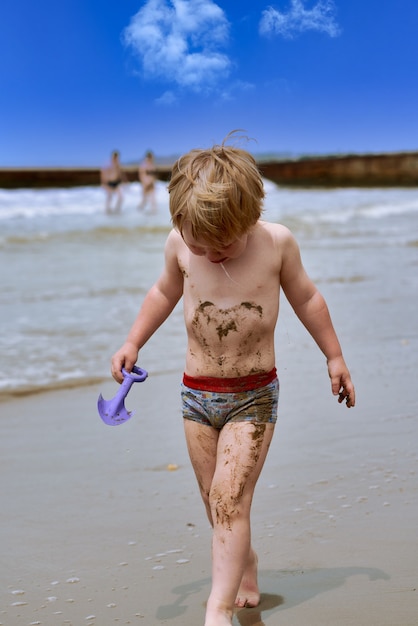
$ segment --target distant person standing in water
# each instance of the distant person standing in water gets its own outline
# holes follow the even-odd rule
[[[101,184],[105,190],[106,194],[106,200],[105,209],[107,214],[119,213],[121,210],[123,200],[122,183],[126,181],[126,177],[122,170],[120,163],[120,153],[116,150],[111,153],[111,164],[101,170]],[[114,196],[117,198],[113,209],[112,207],[112,200]]]
[[[156,180],[156,174],[154,156],[152,152],[148,151],[145,156],[139,167],[139,179],[142,186],[142,198],[138,208],[140,210],[144,210],[148,202],[150,202],[152,213],[156,213],[157,209],[155,184]]]

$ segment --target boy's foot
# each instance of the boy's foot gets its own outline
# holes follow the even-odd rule
[[[257,575],[258,558],[252,547],[251,549],[248,562],[236,597],[235,606],[242,608],[244,607],[251,608],[258,606],[260,599],[260,594],[258,586]]]

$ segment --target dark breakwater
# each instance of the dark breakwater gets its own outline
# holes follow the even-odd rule
[[[96,167],[70,167],[66,168],[52,167],[25,167],[19,168],[0,168],[0,188],[8,189],[27,188],[63,188],[100,185],[100,168]],[[128,182],[138,182],[138,168],[133,166],[122,167]],[[158,180],[169,181],[171,173],[171,166],[156,167]]]
[[[260,162],[259,167],[264,177],[282,185],[297,186],[346,187],[398,187],[418,186],[418,152],[401,153],[308,157],[291,160]]]
[[[314,156],[291,159],[259,160],[258,165],[263,176],[279,185],[305,187],[407,187],[418,186],[418,152],[353,155]],[[100,168],[95,167],[49,168],[23,167],[25,168],[0,168],[0,188],[8,189],[25,188],[50,188],[100,185]],[[171,165],[157,165],[156,172],[159,180],[168,181],[171,175]],[[124,169],[128,182],[138,181],[138,170],[136,166],[125,166]]]

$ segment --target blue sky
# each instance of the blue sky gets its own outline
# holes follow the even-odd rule
[[[411,0],[278,0],[269,4],[263,0],[158,0],[109,2],[105,0],[16,0],[3,4],[0,27],[0,166],[97,166],[107,162],[111,150],[118,148],[124,161],[138,161],[149,148],[158,156],[173,155],[221,141],[229,131],[241,127],[253,140],[247,147],[254,153],[273,152],[293,154],[418,150],[418,2]]]

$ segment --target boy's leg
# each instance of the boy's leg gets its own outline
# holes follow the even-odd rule
[[[188,419],[184,419],[184,426],[189,455],[193,467],[210,524],[213,528],[212,514],[209,499],[212,482],[216,467],[216,463],[217,449],[219,434],[218,430],[207,425],[203,425],[197,422]]]
[[[252,603],[257,604],[259,600],[256,576],[256,556],[251,546],[250,512],[255,486],[267,455],[274,431],[274,424],[254,424],[247,422],[227,424],[220,433],[218,442],[216,470],[212,481],[210,499],[214,523],[212,591],[208,603],[208,608],[213,607],[225,606],[232,609],[237,600],[237,594],[241,605],[248,601],[241,595],[248,594],[251,586],[253,599],[256,591],[258,598]]]
[[[185,420],[186,437],[192,462],[214,531],[213,538],[213,564],[212,589],[208,602],[205,626],[231,624],[233,608],[236,601],[241,606],[247,603],[253,605],[258,603],[259,596],[256,579],[256,556],[251,547],[250,538],[250,509],[255,486],[266,457],[274,430],[274,424],[253,424],[249,422],[229,423],[219,432],[209,427]]]

